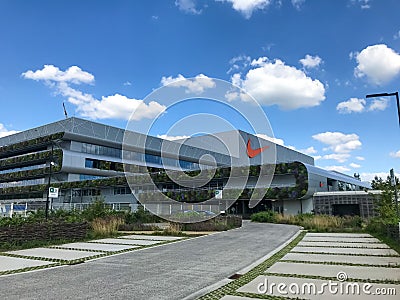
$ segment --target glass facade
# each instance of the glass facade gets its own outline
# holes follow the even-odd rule
[[[122,158],[122,150],[117,148],[110,147],[97,145],[86,143],[82,143],[82,153],[85,153],[99,155],[114,157],[118,158]]]
[[[186,170],[195,170],[199,169],[199,164],[195,162],[170,158],[162,158],[160,155],[146,154],[138,152],[128,151],[124,151],[124,159],[129,160],[141,162],[145,162],[149,164],[153,164],[157,165],[161,167],[164,165],[170,167],[179,167]],[[118,158],[122,159],[122,150],[116,148],[85,143],[82,143],[82,153],[86,153],[90,154],[106,156]],[[86,158],[85,165],[86,168],[97,168],[92,161]]]
[[[120,195],[131,194],[131,189],[128,187],[117,187],[115,188],[114,189],[114,195]]]
[[[19,186],[25,186],[32,185],[43,184],[45,183],[45,179],[44,178],[40,178],[38,179],[25,180],[10,182],[0,183],[0,188],[14,187]]]
[[[46,167],[46,164],[39,164],[41,165],[37,165],[22,167],[14,168],[12,169],[0,170],[0,174],[4,174],[17,172],[22,171],[30,170],[39,169]]]
[[[93,180],[106,178],[105,176],[101,176],[89,175],[85,174],[81,174],[79,175],[79,179],[80,181],[89,180]]]

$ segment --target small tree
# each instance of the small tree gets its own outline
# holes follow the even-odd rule
[[[376,176],[375,177],[371,184],[372,188],[380,191],[381,189],[382,193],[378,202],[378,208],[377,208],[379,216],[379,223],[385,225],[396,224],[399,222],[399,218],[397,214],[395,199],[394,188],[391,184],[391,179],[389,175],[385,181],[381,178]],[[399,189],[400,187],[398,178],[396,178],[397,189]]]
[[[378,203],[378,211],[381,222],[385,225],[396,224],[400,221],[397,215],[396,206],[393,200],[394,198],[394,193],[392,190],[386,189],[382,191],[382,193],[380,199]]]

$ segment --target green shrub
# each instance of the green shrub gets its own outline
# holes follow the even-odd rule
[[[126,224],[145,223],[157,223],[163,220],[159,217],[146,210],[145,210],[143,206],[139,206],[137,210],[134,212],[129,212],[125,214],[125,222]]]
[[[90,222],[97,218],[103,218],[109,215],[113,215],[113,211],[105,205],[105,201],[103,199],[97,198],[93,203],[88,206],[88,208],[82,211],[82,214],[86,220]]]
[[[274,212],[270,210],[265,210],[267,211],[262,211],[251,215],[251,221],[256,222],[257,222],[276,223],[277,219],[277,213]]]

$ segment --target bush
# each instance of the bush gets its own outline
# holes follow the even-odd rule
[[[96,199],[93,203],[88,206],[88,208],[82,211],[82,214],[86,220],[90,221],[90,222],[98,218],[103,218],[113,213],[112,212],[105,204],[105,201],[101,199]]]
[[[278,214],[270,210],[265,210],[267,211],[262,211],[251,215],[251,221],[256,222],[275,223],[277,222],[277,216]]]
[[[125,222],[126,224],[145,223],[157,223],[161,221],[161,220],[162,219],[157,216],[150,213],[149,211],[145,210],[143,206],[139,206],[137,210],[133,212],[126,213],[125,218]]]
[[[228,215],[230,216],[218,216],[214,218],[204,221],[200,222],[192,223],[179,224],[175,225],[175,231],[178,227],[179,230],[190,231],[223,231],[235,228],[241,227],[242,223],[242,218],[238,216],[234,216]]]

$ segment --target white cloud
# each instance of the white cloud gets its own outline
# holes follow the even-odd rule
[[[366,101],[363,99],[353,98],[351,98],[347,101],[341,102],[338,104],[336,108],[339,112],[340,113],[350,113],[355,112],[359,113],[364,111],[365,109]]]
[[[343,166],[334,165],[332,166],[323,167],[327,170],[334,171],[335,171],[343,173],[351,170],[347,167]]]
[[[36,81],[57,82],[68,82],[76,84],[87,83],[85,84],[90,84],[94,83],[94,76],[87,72],[83,71],[77,66],[73,66],[69,67],[66,71],[62,71],[57,67],[53,65],[44,65],[43,69],[34,71],[29,70],[29,71],[22,73],[22,76],[27,79],[31,79]]]
[[[237,72],[242,70],[246,68],[250,65],[251,61],[251,57],[250,56],[242,55],[238,55],[240,56],[233,57],[229,62],[229,63],[231,66],[229,70],[228,69],[227,74],[229,74],[233,72]]]
[[[400,38],[400,30],[393,35],[393,39],[396,40]]]
[[[177,140],[186,139],[191,137],[186,135],[178,136],[171,136],[164,134],[162,135],[157,135],[157,137],[165,140],[171,140],[169,141]]]
[[[241,13],[246,19],[249,19],[252,15],[252,13],[256,10],[261,10],[265,8],[271,4],[271,0],[217,0],[215,1],[222,2],[227,2],[232,4],[232,8],[237,11]]]
[[[4,125],[1,122],[0,124],[0,138],[10,135],[14,134],[19,132],[20,131],[10,130],[6,129]]]
[[[355,98],[351,98],[347,101],[341,102],[337,105],[336,109],[341,113],[360,113],[366,111],[366,104],[367,104],[366,100],[362,99]],[[367,110],[370,111],[376,111],[378,110],[382,111],[386,109],[389,103],[388,99],[380,98],[382,99],[374,99],[370,104]]]
[[[350,156],[350,154],[346,153],[335,153],[331,154],[328,154],[321,157],[321,159],[330,160],[335,160],[341,163],[343,163],[347,161]]]
[[[94,119],[121,119],[128,120],[133,112],[135,112],[132,119],[135,120],[139,120],[143,118],[152,118],[164,111],[166,107],[152,100],[149,104],[144,103],[143,100],[132,99],[119,94],[104,97],[100,100],[93,99],[90,101],[83,103],[79,103],[78,110],[84,116]]]
[[[182,11],[189,14],[192,14],[196,15],[201,14],[202,10],[196,8],[196,1],[194,0],[176,0],[175,3],[176,6]],[[157,18],[158,20],[158,17]]]
[[[400,158],[400,150],[396,152],[391,152],[390,155],[391,157],[396,158]]]
[[[360,168],[361,166],[361,165],[354,163],[350,163],[349,166],[354,169],[355,168]]]
[[[365,76],[374,84],[378,85],[382,85],[390,81],[397,76],[400,72],[400,55],[386,45],[384,44],[379,44],[377,45],[369,46],[356,55],[356,59],[358,64],[354,71],[355,76],[360,78]]]
[[[365,159],[365,158],[361,156],[357,156],[356,159],[360,161],[364,161]]]
[[[372,103],[370,105],[368,109],[369,111],[373,111],[377,110],[382,111],[386,109],[388,107],[389,101],[390,100],[382,98],[380,99],[374,99]]]
[[[167,77],[163,76],[160,83],[164,86],[168,85],[171,87],[182,87],[186,88],[186,93],[202,94],[205,89],[214,88],[216,85],[213,79],[203,74],[200,74],[193,78],[186,78],[182,75],[178,73],[178,76],[174,78],[171,76]]]
[[[367,9],[371,8],[370,1],[372,0],[351,0],[351,4],[356,5],[360,5],[360,8],[364,10],[365,9]]]
[[[287,110],[305,107],[311,107],[319,105],[325,98],[325,89],[323,84],[318,80],[314,80],[306,75],[303,71],[287,65],[280,60],[271,61],[266,57],[261,57],[252,61],[251,65],[253,68],[249,70],[243,79],[240,74],[234,74],[231,79],[233,84],[237,85],[242,88],[251,95],[262,105],[277,105],[281,108]],[[239,98],[243,101],[246,101],[242,93]]]
[[[305,68],[315,68],[319,66],[322,62],[322,59],[318,56],[312,56],[308,54],[305,57],[305,58],[299,60],[299,61],[303,66]]]
[[[67,98],[70,103],[76,106],[76,111],[83,116],[93,119],[121,119],[128,120],[134,111],[133,120],[139,120],[143,118],[153,118],[166,109],[166,107],[158,103],[153,101],[147,104],[140,100],[131,98],[118,94],[107,96],[103,96],[100,100],[95,98],[92,94],[85,93],[70,86],[70,84],[94,83],[94,76],[88,72],[82,71],[79,67],[73,66],[64,71],[59,70],[59,68],[46,64],[42,70],[28,71],[22,74],[23,78],[32,79],[38,81],[43,81],[50,86],[55,89],[57,93]]]
[[[299,152],[309,155],[318,153],[317,152],[317,150],[312,146],[310,147],[309,147],[305,149],[300,149]]]
[[[283,139],[275,138],[276,137],[271,137],[265,134],[255,134],[255,136],[256,136],[263,139],[270,141],[276,144],[284,146],[284,142]]]
[[[389,175],[389,172],[367,172],[365,173],[360,173],[361,178],[363,181],[367,181],[371,182],[374,178],[376,176],[381,178],[384,180],[386,180]],[[400,173],[395,173],[395,176],[399,178],[400,178]]]
[[[336,153],[348,153],[352,151],[360,148],[362,144],[359,139],[359,136],[355,134],[344,134],[340,132],[325,132],[321,133],[311,136],[316,140],[321,142],[329,146],[328,148],[332,150]]]
[[[291,0],[292,5],[297,9],[300,10],[302,5],[304,4],[305,0]]]
[[[129,81],[127,81],[122,84],[125,86],[130,86],[133,84]]]

